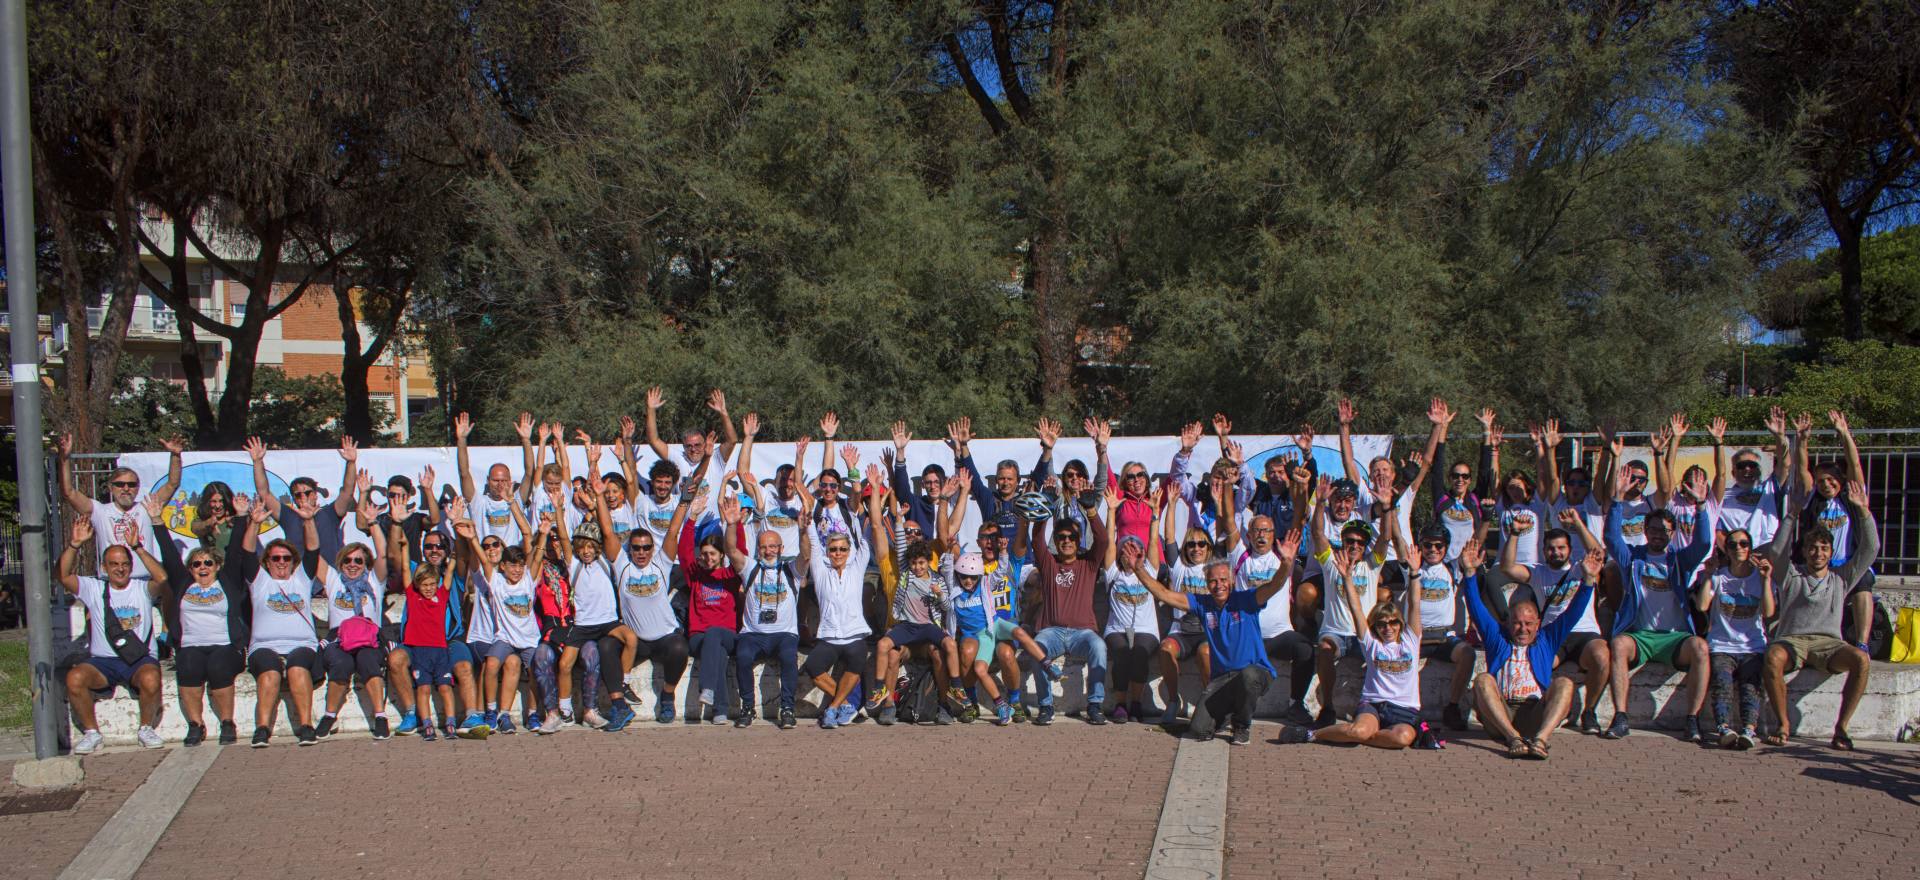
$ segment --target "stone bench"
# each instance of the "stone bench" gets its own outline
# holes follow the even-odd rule
[[[1875,663],[1865,695],[1849,729],[1855,739],[1892,741],[1909,722],[1920,716],[1920,664]],[[1682,693],[1683,675],[1667,667],[1651,663],[1634,674],[1629,711],[1637,726],[1676,730],[1683,725],[1686,707],[1674,697]],[[1789,677],[1789,700],[1795,730],[1824,737],[1837,715],[1844,677],[1803,670]],[[113,699],[100,702],[95,709],[104,735],[111,744],[132,743],[138,724],[137,702],[122,690]],[[1445,661],[1425,661],[1420,681],[1425,718],[1437,719],[1445,702],[1453,665]],[[1084,666],[1075,660],[1055,687],[1055,710],[1064,714],[1085,708]],[[1350,716],[1357,704],[1362,669],[1358,657],[1341,661],[1334,701],[1338,713]],[[164,709],[159,731],[168,742],[178,741],[186,732],[173,674],[164,672]],[[627,677],[643,700],[636,708],[643,722],[653,717],[657,675],[651,663],[642,661]],[[243,742],[252,729],[256,698],[252,676],[243,674],[236,683],[235,713]],[[1258,704],[1257,715],[1278,718],[1288,704],[1288,664],[1280,663],[1274,685]],[[367,732],[368,700],[358,689],[335,723],[340,732]],[[777,709],[779,682],[777,667],[758,666],[757,698],[764,717]],[[696,661],[692,661],[678,688],[681,721],[697,709]],[[803,678],[796,696],[796,714],[816,717],[821,693]],[[1180,691],[1189,705],[1199,696],[1202,682],[1190,668],[1182,673]],[[276,728],[276,740],[291,743],[291,704],[284,697]],[[1599,714],[1603,723],[1611,717],[1611,694],[1603,699]],[[1154,704],[1160,705],[1157,675],[1149,682]],[[316,717],[324,695],[324,684],[315,691]],[[1318,699],[1310,693],[1305,701],[1313,712],[1319,709]],[[730,666],[727,677],[730,703],[738,702],[732,691]],[[1031,689],[1037,679],[1029,673],[1024,686]],[[1024,702],[1036,704],[1035,696],[1027,692]],[[1710,706],[1703,710],[1703,721],[1710,719]]]

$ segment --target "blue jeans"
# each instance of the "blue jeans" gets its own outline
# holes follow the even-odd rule
[[[780,707],[786,709],[793,708],[798,676],[798,663],[797,656],[798,636],[794,633],[763,633],[743,632],[738,635],[735,644],[735,681],[744,713],[755,713],[758,708],[755,701],[755,665],[762,659],[780,664]]]
[[[1102,638],[1093,630],[1058,627],[1049,627],[1036,634],[1035,639],[1050,659],[1064,655],[1083,658],[1086,663],[1086,677],[1089,705],[1104,705],[1106,675],[1106,646]],[[1045,707],[1053,704],[1052,679],[1048,664],[1039,664],[1038,674],[1040,681],[1039,705]]]
[[[712,693],[716,711],[725,714],[727,707],[725,688],[725,678],[729,656],[733,653],[737,635],[734,630],[715,627],[690,636],[689,645],[694,656],[698,658],[697,671],[697,683],[700,691]]]

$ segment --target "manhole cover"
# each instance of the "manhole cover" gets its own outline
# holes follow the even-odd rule
[[[84,789],[73,788],[42,793],[23,794],[0,800],[0,816],[64,811],[72,808],[84,793]]]

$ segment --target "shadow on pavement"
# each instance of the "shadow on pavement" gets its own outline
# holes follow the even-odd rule
[[[1883,792],[1894,799],[1920,806],[1920,753],[1900,753],[1867,751],[1841,752],[1819,747],[1797,745],[1773,750],[1813,764],[1802,771],[1805,777]]]

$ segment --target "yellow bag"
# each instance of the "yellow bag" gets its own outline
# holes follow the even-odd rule
[[[1920,663],[1920,608],[1904,607],[1899,609],[1893,635],[1889,649],[1889,661],[1899,663]]]

